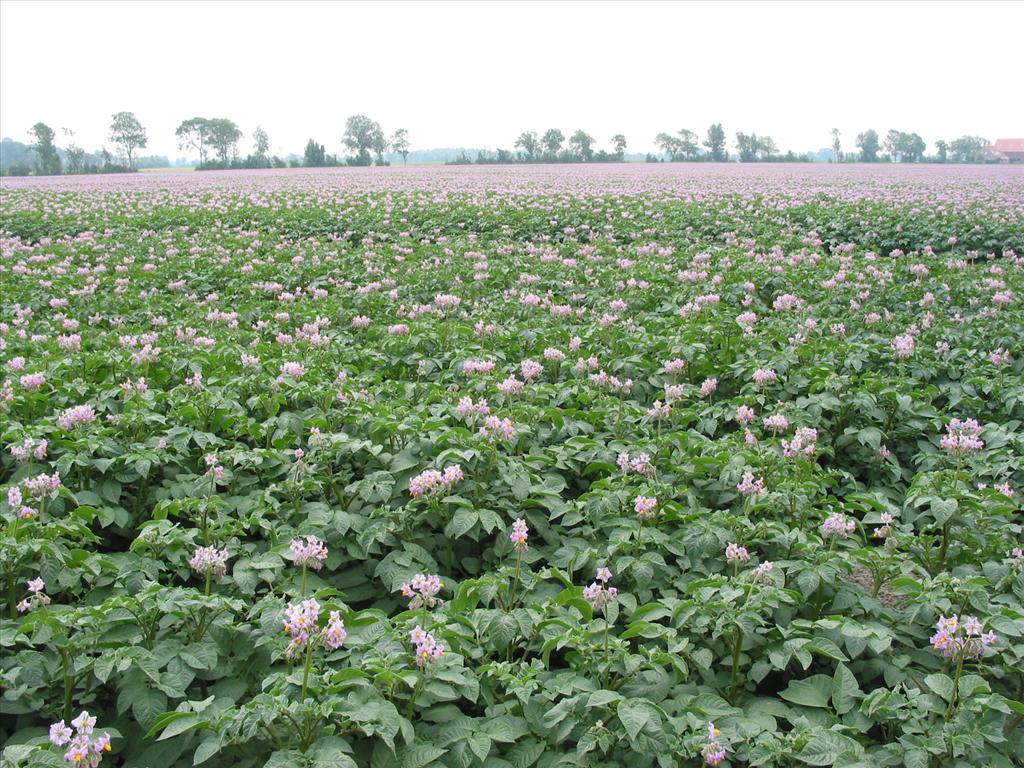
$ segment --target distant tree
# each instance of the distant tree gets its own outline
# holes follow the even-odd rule
[[[364,115],[357,114],[351,116],[347,119],[342,142],[354,155],[349,164],[356,165],[371,165],[371,150],[380,157],[386,149],[386,143],[382,128],[378,122]]]
[[[768,160],[777,155],[779,150],[774,140],[769,136],[757,138],[757,151],[759,160]]]
[[[619,160],[623,160],[627,145],[626,137],[622,134],[616,134],[611,139],[615,155]]]
[[[409,153],[410,144],[408,132],[405,128],[399,128],[394,133],[391,140],[392,151],[402,156],[403,161],[403,165],[406,165],[407,157]]]
[[[254,156],[260,167],[266,163],[269,149],[269,138],[265,130],[257,126],[253,133],[254,149]]]
[[[709,126],[704,146],[708,149],[712,160],[716,162],[722,162],[728,160],[728,154],[726,151],[726,135],[721,123]]]
[[[324,145],[318,144],[311,138],[305,147],[303,165],[305,167],[322,167],[326,165],[326,154]]]
[[[220,163],[226,166],[237,153],[237,143],[242,136],[242,132],[234,122],[225,118],[216,118],[208,121],[208,140],[211,147],[219,158]]]
[[[947,162],[949,145],[945,141],[941,139],[935,142],[937,153],[938,161],[942,163]]]
[[[683,158],[687,160],[693,160],[698,158],[700,154],[699,139],[697,134],[687,129],[681,129],[678,133],[680,141],[680,148]]]
[[[593,158],[593,148],[594,138],[581,129],[575,132],[569,139],[570,150],[574,157],[585,162],[590,162]]]
[[[923,160],[925,151],[927,146],[922,137],[916,133],[903,133],[900,138],[900,145],[901,155],[903,162],[919,162]]]
[[[924,141],[917,133],[907,133],[893,129],[888,132],[884,144],[886,150],[894,162],[901,162],[905,163],[918,162],[922,159],[926,146]]]
[[[656,136],[655,141],[663,154],[668,155],[671,161],[676,161],[682,158],[683,152],[681,139],[665,132],[661,132]]]
[[[737,132],[736,137],[736,148],[739,154],[739,158],[741,162],[753,162],[757,160],[759,147],[759,141],[756,134],[746,134],[741,132]]]
[[[832,142],[831,147],[835,158],[835,162],[842,162],[841,139],[840,132],[836,127],[831,130]]]
[[[74,131],[63,127],[62,131],[67,138],[67,146],[65,151],[67,158],[67,172],[70,174],[78,174],[83,172],[84,166],[85,150],[77,146],[74,141]]]
[[[29,146],[37,156],[37,172],[42,175],[57,175],[61,173],[61,161],[54,142],[55,134],[52,128],[41,122],[37,122],[28,132],[36,140]]]
[[[981,137],[963,136],[950,142],[949,149],[953,162],[972,163],[984,162],[984,148],[989,146],[989,141]]]
[[[517,139],[514,146],[524,152],[526,157],[526,162],[533,162],[536,158],[540,149],[540,144],[536,132],[532,131],[524,131]]]
[[[146,131],[132,112],[123,111],[113,115],[110,130],[110,140],[123,149],[129,169],[134,167],[134,150],[147,147]]]
[[[855,144],[860,150],[860,160],[863,162],[876,162],[878,153],[880,147],[878,133],[871,128],[857,135]]]
[[[201,117],[195,117],[184,121],[177,127],[175,134],[179,140],[179,148],[184,150],[189,149],[195,149],[199,155],[200,164],[206,164],[206,149],[210,139],[209,120]]]
[[[562,147],[565,137],[562,131],[556,128],[551,128],[545,132],[540,141],[548,158],[552,160],[556,158]]]

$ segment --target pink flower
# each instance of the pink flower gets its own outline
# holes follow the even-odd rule
[[[736,487],[740,494],[746,497],[760,495],[766,493],[765,483],[763,477],[759,478],[755,481],[753,472],[749,470],[744,472],[743,476],[740,483]]]
[[[323,563],[328,558],[328,551],[324,543],[315,536],[309,535],[304,539],[298,538],[290,541],[290,548],[295,565],[299,567],[306,567],[318,571],[322,569]]]
[[[520,517],[513,522],[512,531],[509,537],[513,544],[516,552],[522,553],[526,551],[528,547],[527,543],[529,530],[525,520]]]
[[[634,508],[638,517],[643,520],[655,517],[655,509],[657,505],[657,497],[647,497],[640,495],[634,501]]]

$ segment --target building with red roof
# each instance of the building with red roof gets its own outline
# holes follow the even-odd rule
[[[1004,162],[1024,162],[1024,138],[1018,138],[1016,139],[998,139],[994,144],[989,147],[985,148],[985,158]]]

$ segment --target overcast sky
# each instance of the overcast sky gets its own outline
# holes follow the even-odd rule
[[[112,112],[132,110],[147,129],[150,145],[142,153],[181,156],[173,131],[182,119],[195,116],[232,118],[246,134],[239,147],[247,154],[257,124],[269,133],[272,153],[301,152],[310,136],[338,153],[346,116],[362,112],[378,120],[387,133],[406,127],[414,148],[457,147],[511,148],[521,130],[560,127],[566,135],[582,127],[606,148],[613,133],[624,133],[631,152],[652,150],[657,132],[689,128],[703,135],[709,123],[723,122],[732,151],[736,130],[771,135],[782,150],[806,151],[828,146],[830,129],[838,126],[847,150],[863,129],[918,131],[928,143],[969,133],[990,138],[1024,136],[1021,47],[1024,36],[1024,3],[665,3],[623,2],[518,3],[134,2],[36,2],[0,1],[0,135],[23,141],[34,122],[75,130],[77,143],[90,151],[105,143]]]

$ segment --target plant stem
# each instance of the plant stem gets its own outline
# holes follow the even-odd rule
[[[304,665],[301,696],[301,701],[305,702],[309,674],[312,664],[312,658],[313,644],[312,640],[308,640],[307,645]]]

